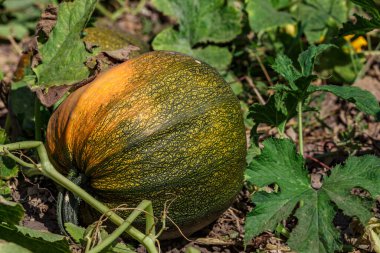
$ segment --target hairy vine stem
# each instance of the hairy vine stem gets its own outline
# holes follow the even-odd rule
[[[299,152],[302,156],[304,155],[303,148],[303,133],[302,116],[302,104],[303,104],[302,100],[299,100],[297,105],[298,117],[298,129],[299,147]]]
[[[146,248],[149,253],[158,253],[155,243],[156,238],[155,231],[151,226],[154,226],[153,209],[150,201],[145,200],[140,204],[149,214],[146,215],[146,235],[131,225],[132,221],[137,217],[136,212],[132,212],[131,216],[125,220],[119,216],[105,205],[93,197],[81,188],[69,180],[57,171],[51,163],[48,157],[47,152],[43,143],[39,141],[21,141],[23,142],[9,143],[11,144],[0,145],[0,154],[7,156],[24,166],[30,168],[30,170],[36,170],[40,171],[42,175],[46,176],[58,184],[72,192],[90,205],[95,209],[109,218],[113,223],[122,228],[115,230],[118,232],[113,235],[119,234],[122,229],[133,238],[141,243]],[[37,150],[40,160],[39,164],[28,163],[13,155],[10,151],[13,151],[23,149],[32,149],[33,147]],[[104,244],[102,247],[108,246]],[[97,252],[98,249],[92,252]]]

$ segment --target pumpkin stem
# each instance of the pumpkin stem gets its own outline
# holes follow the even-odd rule
[[[78,215],[81,199],[68,190],[63,188],[59,186],[58,189],[59,191],[57,201],[57,209],[56,207],[58,225],[60,229],[61,233],[65,234],[66,236],[70,236],[66,230],[64,224],[67,223],[71,223],[77,225],[79,225],[78,219]],[[77,185],[83,187],[86,181],[85,175],[78,173],[74,170],[70,170],[68,175],[68,179]]]

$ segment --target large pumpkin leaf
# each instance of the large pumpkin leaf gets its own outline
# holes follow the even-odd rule
[[[157,35],[153,43],[154,49],[161,50],[175,51],[183,53],[194,57],[207,63],[221,71],[225,70],[230,63],[232,59],[232,55],[227,48],[215,46],[209,46],[202,48],[192,49],[189,40],[188,40],[172,28],[168,28]]]
[[[263,142],[264,147],[261,153],[250,164],[247,171],[248,178],[251,183],[261,187],[276,183],[279,187],[277,194],[260,191],[253,195],[252,200],[257,206],[248,214],[245,227],[246,231],[245,237],[246,241],[267,230],[274,230],[279,222],[287,218],[296,207],[295,215],[298,219],[298,223],[291,233],[287,242],[292,249],[300,253],[310,253],[333,252],[342,248],[339,233],[332,223],[335,214],[335,210],[331,202],[335,203],[346,215],[358,217],[363,224],[367,223],[371,216],[370,207],[358,197],[351,194],[352,187],[360,187],[367,190],[374,199],[380,195],[380,159],[374,156],[354,157],[349,158],[344,166],[340,165],[333,169],[330,177],[325,178],[322,186],[319,190],[313,189],[310,185],[307,171],[304,166],[305,161],[296,151],[295,145],[291,141],[283,139],[269,139]]]
[[[375,96],[371,93],[358,87],[354,86],[347,86],[325,85],[322,86],[310,86],[308,91],[312,92],[319,91],[330,92],[337,96],[355,104],[358,109],[368,114],[373,115],[380,121],[380,107],[378,102]]]
[[[0,224],[0,239],[10,242],[13,242],[33,252],[46,253],[54,252],[61,253],[70,253],[69,245],[67,241],[64,236],[59,235],[48,232],[34,230],[30,228],[19,226],[10,227],[4,224]]]
[[[32,251],[29,251],[29,250],[14,243],[12,243],[4,241],[0,241],[0,252],[5,253],[16,253],[14,252],[21,253],[32,253]]]
[[[307,0],[300,3],[297,19],[301,21],[303,26],[304,32],[309,42],[316,42],[323,41],[329,27],[337,27],[347,20],[347,16],[348,10],[346,0]]]
[[[279,11],[273,6],[275,6],[278,8],[284,5],[289,4],[287,2],[283,3],[273,1],[263,0],[248,0],[246,10],[248,14],[250,27],[251,27],[253,31],[258,32],[265,31],[270,29],[284,26],[289,24],[293,24],[296,22],[290,13]]]
[[[0,223],[6,222],[7,224],[12,225],[16,225],[20,222],[24,215],[24,210],[22,206],[18,203],[9,201],[5,199],[0,195]]]
[[[40,231],[18,225],[22,219],[24,215],[24,210],[22,206],[18,203],[13,202],[5,200],[1,195],[0,198],[0,240],[4,240],[8,242],[12,242],[17,244],[33,252],[47,252],[45,253],[53,252],[70,253],[69,245],[64,236],[54,234],[47,232]]]
[[[166,15],[176,18],[179,24],[178,32],[171,27],[163,31],[157,35],[152,44],[155,50],[168,50],[175,51],[187,54],[204,61],[221,71],[225,70],[231,62],[232,56],[228,49],[216,46],[197,47],[197,43],[205,43],[210,42],[219,43],[231,41],[240,33],[241,29],[240,21],[242,15],[240,11],[231,5],[230,0],[226,5],[224,0],[197,1],[187,0],[176,0],[172,1],[166,0],[153,0],[153,4]]]
[[[180,25],[179,29],[179,33],[189,40],[190,43],[193,47],[196,43],[205,42],[227,42],[235,38],[240,33],[241,29],[240,21],[241,17],[241,13],[230,4],[225,4],[225,0],[210,0],[206,1],[196,0],[153,0],[154,6],[165,14],[169,16],[175,17]]]
[[[38,48],[42,61],[38,66],[33,69],[37,77],[37,86],[45,88],[62,85],[70,85],[88,77],[89,73],[89,69],[85,66],[85,62],[90,53],[85,49],[85,45],[81,39],[81,33],[89,19],[95,7],[97,0],[77,0],[75,1],[68,1],[62,2],[59,6],[57,21],[47,41],[39,44]]]

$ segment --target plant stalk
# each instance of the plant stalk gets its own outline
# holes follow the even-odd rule
[[[298,129],[299,147],[299,152],[302,156],[304,155],[303,148],[303,133],[302,116],[302,100],[301,100],[297,102],[298,118]]]
[[[36,164],[36,169],[39,169],[43,175],[48,177],[58,184],[67,189],[79,197],[90,205],[95,209],[101,213],[105,214],[112,222],[118,226],[121,226],[125,221],[119,216],[111,210],[105,205],[93,197],[81,188],[72,182],[57,171],[54,167],[49,160],[45,147],[43,143],[39,141],[24,141],[4,145],[0,145],[0,153],[6,154],[5,150],[12,151],[16,150],[25,149],[36,148],[41,162],[41,164]],[[125,230],[130,236],[144,245],[149,253],[158,253],[158,252],[155,246],[155,241],[151,238],[155,238],[154,234],[150,235],[146,235],[141,232],[129,224]]]
[[[100,252],[108,246],[120,236],[143,211],[146,210],[147,212],[146,217],[147,221],[150,220],[148,219],[153,220],[153,212],[152,205],[151,201],[143,200],[121,225],[111,234],[95,247],[88,251],[88,253],[98,253]],[[147,224],[148,226],[148,221]]]

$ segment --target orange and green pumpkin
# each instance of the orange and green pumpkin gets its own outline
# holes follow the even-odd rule
[[[172,200],[168,214],[186,233],[190,233],[210,223],[232,203],[242,186],[246,152],[246,140],[243,119],[238,100],[228,85],[214,68],[189,56],[177,53],[164,51],[156,51],[141,55],[115,67],[100,75],[91,83],[78,89],[67,98],[52,115],[47,130],[47,148],[52,161],[60,172],[66,174],[72,169],[84,174],[88,181],[89,189],[97,198],[112,208],[124,203],[133,208],[143,199],[152,200],[156,217],[162,212],[166,201]]]

